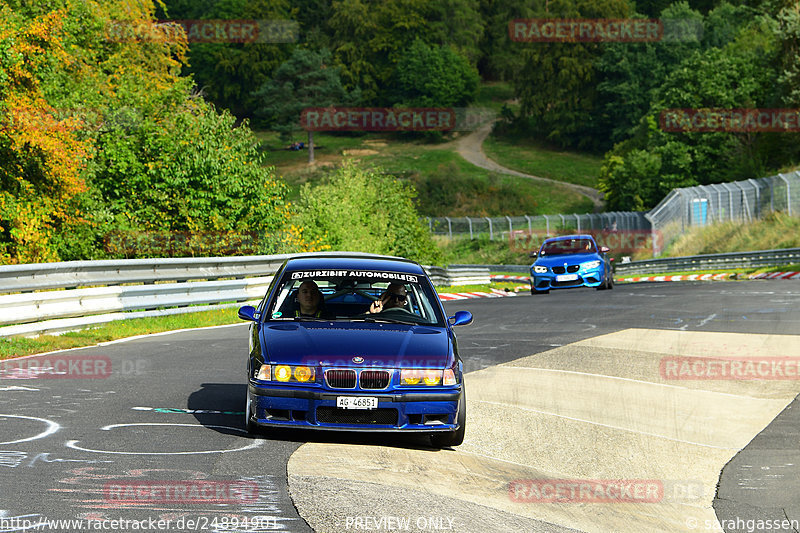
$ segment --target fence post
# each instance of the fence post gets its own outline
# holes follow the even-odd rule
[[[432,223],[432,219],[431,217],[427,217],[429,225],[429,230],[432,235],[433,233]]]
[[[560,217],[561,221],[561,228],[562,230],[565,229],[565,219],[563,215],[561,214],[557,215]]]
[[[470,240],[473,240],[473,231],[471,219],[469,216],[465,217],[467,220],[469,228]]]
[[[751,221],[751,215],[749,207],[749,204],[747,200],[746,193],[742,185],[740,185],[740,182],[733,182],[733,185],[736,185],[740,189],[742,197],[742,201],[745,213],[748,221]]]
[[[576,221],[577,227],[577,233],[579,234],[581,233],[581,229],[580,216],[577,214],[575,214]]]
[[[525,219],[527,220],[528,224],[529,235],[533,234],[532,233],[532,225],[530,217],[528,215],[524,215]]]
[[[786,183],[787,191],[787,213],[790,217],[791,215],[791,201],[790,184],[788,180],[781,174],[779,172],[778,177],[779,177]]]
[[[546,224],[546,233],[547,237],[550,237],[549,220],[547,216],[548,215],[541,215],[544,217]]]
[[[488,217],[484,217],[488,222],[489,224],[490,240],[493,240],[493,231],[491,219]]]
[[[451,221],[449,217],[443,217],[447,220],[448,226],[448,231],[449,237],[452,241],[452,226]]]
[[[754,211],[755,211],[754,215],[756,218],[760,218],[760,187],[758,182],[751,178],[747,180],[754,187],[756,198],[756,202]]]
[[[510,237],[513,230],[512,225],[512,221],[510,217],[508,216],[504,217],[508,220],[509,226],[509,235]]]

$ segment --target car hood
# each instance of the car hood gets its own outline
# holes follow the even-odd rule
[[[262,330],[262,337],[267,356],[270,361],[278,363],[333,366],[428,367],[444,367],[448,361],[450,350],[448,335],[446,328],[380,323],[329,322],[288,322],[284,323],[267,323]],[[353,361],[353,357],[361,357],[364,361],[358,364]]]
[[[562,254],[540,257],[534,262],[535,265],[548,267],[557,266],[563,266],[565,262],[569,265],[573,265],[596,260],[602,260],[601,256],[595,253],[583,253],[581,254]]]

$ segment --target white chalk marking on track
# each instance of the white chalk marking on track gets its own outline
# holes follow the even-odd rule
[[[0,442],[0,445],[16,444],[17,443],[26,442],[39,439],[44,438],[57,432],[62,427],[57,423],[46,419],[28,416],[20,415],[0,414],[0,421],[4,418],[13,418],[33,420],[41,422],[48,426],[46,430],[36,435],[27,438],[4,442]]]
[[[240,448],[217,450],[171,452],[138,452],[118,451],[98,450],[80,447],[77,440],[66,441],[65,445],[72,449],[88,452],[127,455],[159,455],[163,456],[176,455],[194,455],[220,453],[227,453],[241,451],[258,448],[263,444],[263,440],[258,439],[247,445]],[[182,427],[205,428],[227,429],[246,434],[245,430],[228,426],[173,423],[127,423],[125,424],[114,424],[102,427],[101,430],[108,431],[116,428],[134,426],[169,426],[173,427],[178,426]]]

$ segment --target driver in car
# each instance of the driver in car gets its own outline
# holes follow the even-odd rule
[[[407,301],[407,290],[403,284],[395,283],[390,283],[387,288],[381,296],[381,298],[373,302],[370,306],[368,313],[379,313],[385,310],[396,308],[405,309],[405,305]]]

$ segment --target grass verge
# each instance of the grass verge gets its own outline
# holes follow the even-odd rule
[[[237,323],[242,321],[237,317],[237,308],[228,308],[158,317],[120,320],[88,329],[56,335],[44,335],[34,338],[16,337],[0,338],[0,360],[38,353],[89,346],[104,342],[139,335],[184,329]]]
[[[498,137],[491,134],[482,145],[487,156],[505,167],[532,175],[596,188],[602,162],[602,157],[584,153],[561,151],[548,147],[538,141],[526,137],[516,136],[506,136]]]

